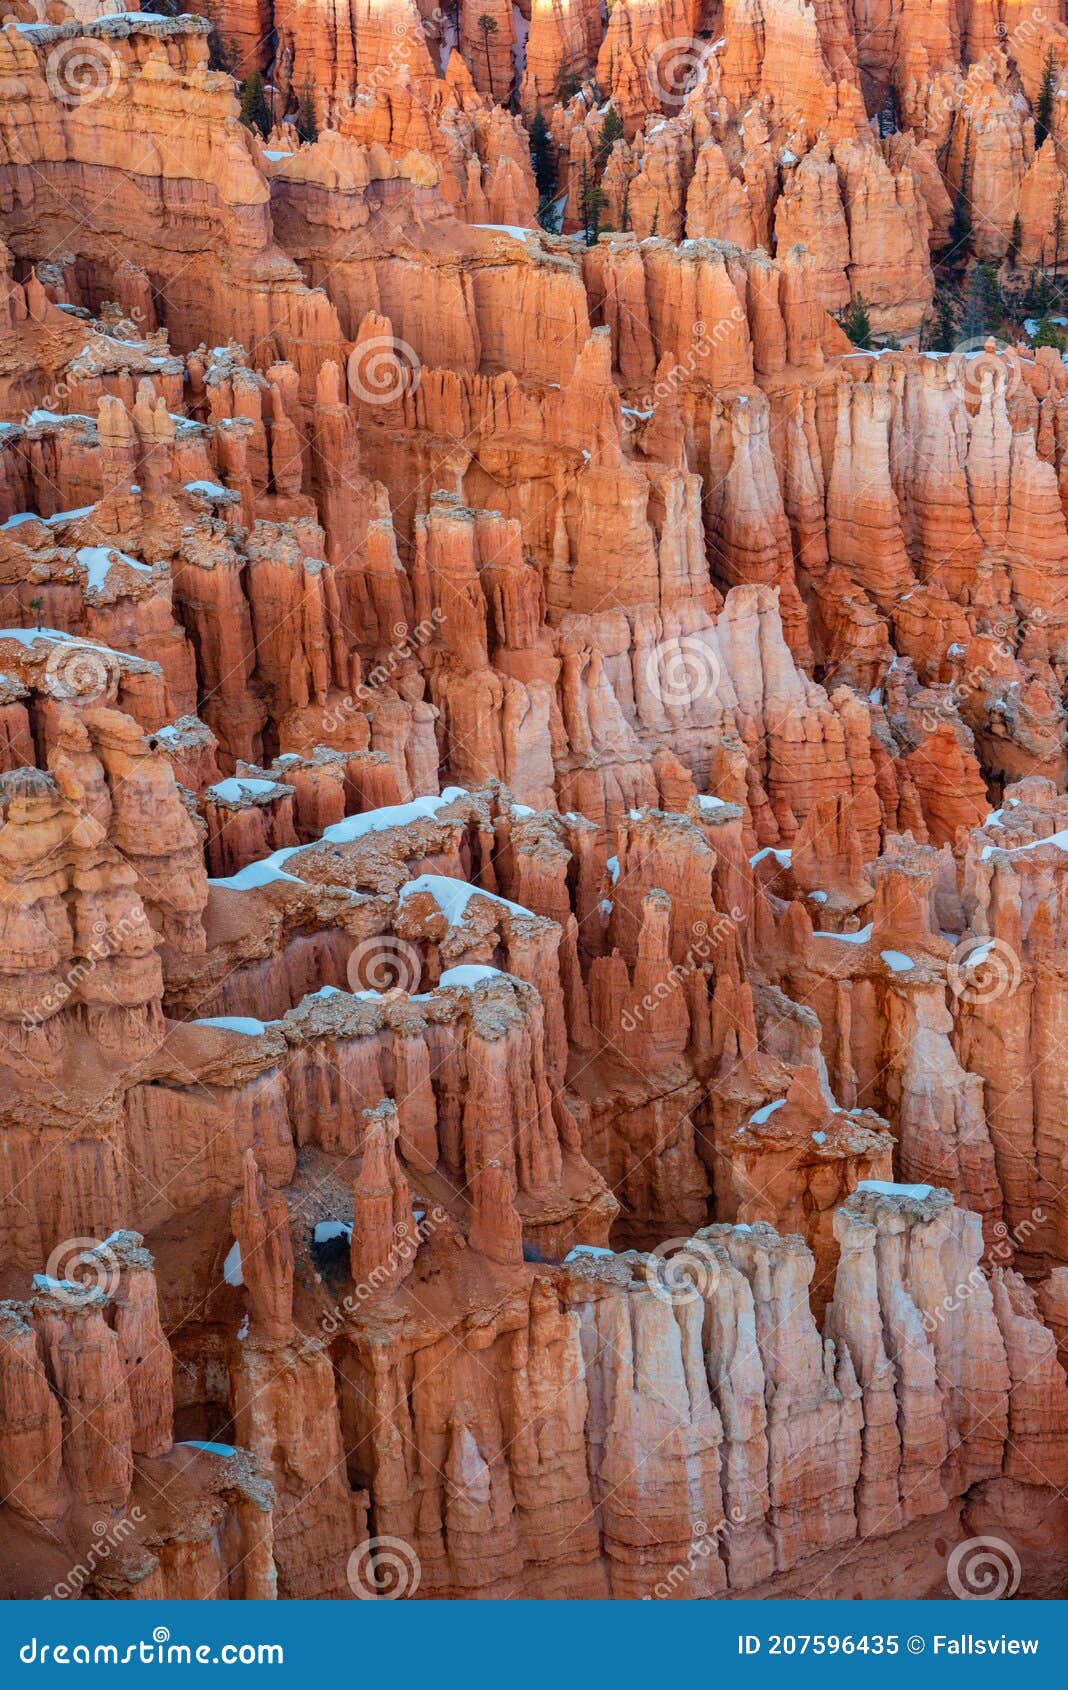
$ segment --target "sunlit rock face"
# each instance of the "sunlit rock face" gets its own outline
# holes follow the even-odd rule
[[[69,1598],[918,1598],[961,1593],[962,1544],[997,1539],[1007,1594],[1059,1598],[1068,1461],[1066,1111],[1068,384],[1056,322],[1068,35],[1052,16],[1010,30],[981,4],[954,13],[763,0],[708,15],[681,0],[429,6],[221,0],[211,20],[16,4],[0,32],[0,1595]]]

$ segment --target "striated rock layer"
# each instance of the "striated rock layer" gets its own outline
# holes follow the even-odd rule
[[[105,1598],[935,1597],[953,1590],[956,1545],[996,1535],[1021,1596],[1062,1597],[1068,1453],[1068,1070],[1059,1033],[1068,1013],[1068,374],[1054,344],[920,349],[947,275],[1042,272],[1068,137],[1041,89],[1068,59],[1068,33],[1053,19],[1014,33],[985,10],[870,12],[781,0],[723,7],[721,39],[680,0],[436,11],[221,2],[210,19],[128,15],[0,26],[0,1551],[0,1595]],[[267,133],[242,125],[233,69],[266,75]],[[853,304],[877,340],[854,347],[834,317]]]

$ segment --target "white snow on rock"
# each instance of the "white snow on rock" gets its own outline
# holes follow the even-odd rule
[[[1068,830],[1062,830],[1044,838],[1031,841],[1021,845],[1007,849],[1006,854],[1017,854],[1037,849],[1044,846],[1052,846],[1062,851],[1068,851]],[[1007,848],[988,845],[983,850],[981,854],[981,860],[988,860],[996,850],[1002,850]]]
[[[920,1201],[929,1197],[935,1188],[925,1184],[906,1185],[874,1180],[860,1181],[855,1189],[859,1192],[868,1192],[880,1195],[898,1196]]]
[[[585,1257],[592,1258],[612,1258],[616,1253],[610,1249],[581,1243],[570,1250],[563,1260],[564,1265],[571,1261]]]
[[[230,777],[206,789],[205,796],[223,803],[239,803],[247,798],[267,795],[278,790],[278,784],[272,780],[246,777]]]
[[[232,1031],[248,1036],[258,1036],[266,1031],[266,1023],[256,1018],[240,1016],[215,1017],[201,1018],[194,1022],[195,1025],[210,1026]]]
[[[439,809],[456,799],[467,796],[466,789],[448,786],[442,794],[420,797],[406,804],[384,807],[346,818],[325,829],[321,837],[323,843],[338,844],[350,843],[366,835],[411,824],[422,819],[433,819]]]
[[[235,1456],[237,1452],[235,1446],[214,1441],[196,1440],[183,1440],[178,1447],[187,1447],[228,1458]]]
[[[241,891],[259,888],[280,880],[300,884],[300,877],[283,871],[282,864],[303,847],[295,846],[284,848],[259,861],[250,864],[230,877],[209,879],[209,885],[237,891]]]
[[[489,231],[503,233],[519,240],[523,240],[535,231],[521,226],[484,224],[477,224],[472,226]]]
[[[912,969],[915,965],[913,959],[905,954],[894,950],[885,950],[880,953],[882,959],[894,973],[904,972]]]
[[[151,567],[130,557],[117,549],[105,546],[81,547],[76,553],[77,561],[85,567],[88,573],[88,590],[98,591],[104,586],[111,568],[117,563],[121,563],[143,574],[152,575]]]
[[[439,982],[439,987],[458,987],[471,988],[485,982],[500,978],[510,978],[501,971],[484,965],[465,964],[456,966],[442,973]]]
[[[384,807],[346,818],[325,829],[319,840],[304,846],[286,847],[257,862],[250,864],[230,877],[210,879],[209,885],[240,891],[262,887],[279,880],[300,881],[300,877],[283,871],[282,865],[299,850],[312,849],[318,844],[346,844],[373,833],[401,827],[422,819],[432,819],[440,808],[456,799],[467,796],[466,789],[448,786],[441,795],[421,797],[406,804]]]
[[[429,893],[452,925],[462,923],[470,899],[475,896],[481,897],[500,907],[519,915],[529,916],[532,912],[511,901],[455,878],[431,874],[424,874],[407,883],[400,889],[399,898],[401,903],[420,893]]]
[[[873,924],[868,924],[867,926],[853,933],[842,933],[826,931],[816,931],[813,936],[817,938],[826,938],[854,944],[865,944],[872,938]]]
[[[242,1273],[241,1251],[239,1242],[235,1241],[227,1255],[223,1267],[223,1276],[226,1283],[235,1287],[241,1287],[244,1283]]]
[[[769,1119],[771,1115],[784,1106],[786,1099],[782,1098],[764,1105],[754,1112],[749,1119],[749,1125],[758,1125],[763,1124]]]
[[[750,858],[750,865],[754,867],[767,858],[774,857],[780,867],[788,868],[792,867],[792,852],[788,849],[779,849],[766,846]]]

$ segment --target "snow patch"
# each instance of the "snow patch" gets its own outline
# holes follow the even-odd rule
[[[874,1180],[858,1181],[857,1191],[889,1196],[898,1196],[921,1201],[929,1197],[934,1189],[931,1185],[923,1184],[906,1185]]]
[[[880,954],[883,961],[894,973],[901,973],[911,970],[915,965],[913,959],[907,955],[894,950],[883,950]]]
[[[784,1106],[786,1099],[782,1098],[765,1105],[754,1112],[749,1119],[749,1125],[760,1125],[766,1123],[772,1114]]]
[[[193,1025],[211,1026],[236,1032],[248,1036],[257,1036],[266,1032],[266,1023],[255,1018],[239,1016],[224,1016],[220,1017],[199,1018]]]
[[[500,978],[508,978],[501,971],[484,965],[475,965],[467,964],[454,967],[444,972],[440,977],[439,987],[457,987],[472,988],[482,983]]]

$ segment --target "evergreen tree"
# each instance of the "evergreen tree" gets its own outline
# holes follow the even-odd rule
[[[556,91],[557,103],[564,105],[568,104],[573,97],[581,91],[582,84],[580,78],[565,65],[561,65],[557,78]]]
[[[247,127],[258,131],[263,138],[267,137],[271,128],[271,117],[267,102],[262,75],[258,70],[254,70],[241,85],[240,121]]]
[[[536,185],[540,199],[551,199],[555,186],[556,173],[550,131],[540,108],[535,114],[531,126],[529,140],[531,162]]]
[[[1048,315],[1044,315],[1040,321],[1032,341],[1034,347],[1051,346],[1064,353],[1066,346],[1066,339],[1062,330],[1051,321]]]
[[[1014,218],[1009,242],[1006,252],[1006,262],[1010,269],[1017,269],[1019,258],[1019,251],[1022,238],[1022,228],[1020,216],[1018,212]]]
[[[971,164],[971,135],[969,130],[965,143],[962,165],[960,186],[955,197],[950,235],[950,259],[959,263],[966,260],[972,241],[972,227],[968,195],[970,186]]]
[[[583,233],[586,245],[591,246],[596,243],[601,227],[601,214],[604,202],[604,192],[591,175],[587,161],[583,160],[581,168],[580,183],[580,207],[583,224]]]
[[[859,348],[871,349],[871,327],[869,313],[862,295],[858,293],[853,298],[840,319],[841,325],[852,343]]]
[[[310,81],[306,79],[300,97],[296,125],[298,136],[302,142],[313,143],[318,139],[318,133],[313,94]]]
[[[934,297],[934,321],[931,332],[930,349],[935,351],[946,352],[952,351],[957,341],[956,316],[956,302],[951,292],[947,289],[941,289]]]
[[[212,26],[208,36],[209,69],[232,73],[236,57],[236,48],[232,41],[227,42],[222,38],[218,25],[217,0],[200,0],[197,14],[206,18]],[[183,9],[179,5],[176,15]]]
[[[548,232],[557,234],[557,214],[554,199],[550,196],[544,196],[539,199],[537,211],[537,220],[539,225]]]
[[[614,104],[609,104],[601,129],[596,154],[598,168],[603,171],[615,142],[623,137],[624,127],[619,113]]]
[[[493,80],[492,63],[490,51],[490,38],[498,32],[498,22],[488,13],[482,13],[478,19],[478,27],[482,31],[490,98],[496,100]]]
[[[1053,117],[1053,103],[1057,90],[1058,68],[1054,49],[1052,43],[1047,50],[1043,65],[1043,70],[1037,102],[1034,124],[1036,149],[1040,148],[1051,132]]]

